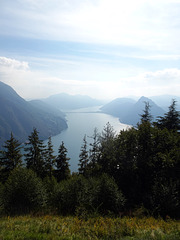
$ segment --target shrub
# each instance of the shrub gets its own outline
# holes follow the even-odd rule
[[[106,174],[103,174],[102,176],[96,179],[96,184],[94,184],[94,189],[93,193],[94,195],[93,199],[93,204],[94,208],[98,208],[100,213],[106,213],[110,212],[117,213],[123,208],[125,203],[125,199],[122,193],[118,188],[118,187],[113,178],[112,178]]]
[[[5,184],[3,197],[5,212],[9,214],[25,214],[36,211],[40,211],[45,207],[46,203],[46,193],[43,186],[42,182],[32,170],[30,170],[22,168],[19,168],[12,171],[6,183]]]

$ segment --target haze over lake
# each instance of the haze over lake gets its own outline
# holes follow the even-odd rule
[[[68,128],[62,132],[62,133],[52,137],[52,143],[54,147],[55,155],[59,154],[58,153],[58,149],[63,140],[66,148],[67,148],[68,152],[68,156],[70,159],[70,168],[72,172],[74,172],[78,170],[79,153],[80,153],[81,146],[83,142],[83,138],[86,133],[87,139],[89,143],[96,127],[100,133],[101,133],[105,125],[109,122],[113,127],[116,133],[118,133],[123,129],[127,129],[128,125],[120,123],[118,118],[114,117],[110,115],[99,112],[98,111],[99,107],[92,107],[94,108],[90,108],[74,110],[65,112],[68,126]],[[47,140],[46,139],[45,144],[47,144]]]

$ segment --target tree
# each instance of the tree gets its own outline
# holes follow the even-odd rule
[[[54,152],[52,142],[51,137],[49,137],[48,142],[47,149],[45,151],[45,165],[47,176],[52,177],[52,173],[54,169],[55,162],[55,158],[56,158],[53,154]]]
[[[100,147],[99,134],[97,128],[95,128],[94,131],[93,136],[91,137],[93,141],[94,142],[90,143],[89,156],[88,173],[88,174],[92,176],[93,175],[97,175],[99,171],[100,167],[99,163],[97,162],[99,162],[100,154]]]
[[[81,151],[79,155],[79,169],[78,169],[80,174],[83,174],[85,177],[87,174],[87,170],[89,159],[87,147],[87,145],[86,134],[83,139],[83,143],[81,147]]]
[[[27,214],[33,211],[41,211],[43,207],[47,206],[46,205],[46,198],[47,200],[46,192],[42,183],[41,179],[37,177],[37,175],[31,170],[23,168],[15,168],[11,173],[8,179],[5,184],[3,194],[3,200],[5,212],[8,214]]]
[[[127,199],[127,203],[126,203],[129,208],[131,208],[136,204],[137,204],[139,196],[138,191],[139,193],[139,188],[137,172],[137,167],[138,139],[138,133],[137,129],[133,128],[130,128],[126,130],[122,130],[118,135],[115,140],[115,145],[116,163],[116,167],[114,171],[113,176],[115,179],[119,187],[125,195]]]
[[[176,110],[176,102],[173,98],[172,103],[169,107],[169,111],[163,115],[165,116],[163,117],[159,117],[159,119],[158,119],[156,124],[159,128],[164,129],[162,128],[167,128],[168,130],[172,130],[179,131],[180,129],[180,112]]]
[[[115,132],[113,128],[110,124],[109,121],[104,128],[101,134],[100,139],[100,150],[101,154],[99,159],[99,163],[102,169],[103,174],[104,173],[107,173],[112,176],[113,173],[116,168],[115,152],[114,143],[115,136]]]
[[[125,199],[123,194],[122,193],[118,188],[118,186],[114,180],[114,179],[109,176],[108,175],[103,173],[102,175],[97,178],[96,183],[95,185],[94,183],[94,190],[93,188],[94,197],[92,203],[94,209],[98,209],[98,211],[102,214],[110,212],[108,211],[112,212],[117,213],[123,209],[125,203]]]
[[[58,155],[56,159],[56,176],[58,181],[64,180],[69,178],[70,176],[69,162],[70,158],[67,157],[67,150],[65,146],[64,147],[64,143],[63,140],[60,146],[58,151]]]
[[[145,100],[145,109],[143,111],[144,113],[140,115],[141,117],[141,123],[146,122],[151,122],[152,118],[152,114],[151,116],[150,111],[151,106],[150,106],[149,102],[146,102]]]
[[[4,149],[6,149],[2,151],[2,154],[0,158],[0,166],[2,173],[3,181],[5,181],[9,175],[11,171],[17,167],[20,167],[22,164],[22,159],[21,148],[20,144],[21,145],[14,137],[12,132],[11,131],[11,135],[10,139],[5,142]]]
[[[43,145],[43,141],[39,139],[39,135],[38,137],[39,132],[34,128],[32,133],[31,134],[28,138],[29,141],[24,145],[28,146],[24,149],[26,153],[25,155],[25,159],[27,166],[28,169],[31,169],[36,172],[39,177],[43,178],[45,175],[45,167],[44,154],[44,150],[45,146]]]

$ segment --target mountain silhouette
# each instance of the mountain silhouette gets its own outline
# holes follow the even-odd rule
[[[11,131],[13,133],[14,137],[20,141],[20,142],[24,142],[28,137],[35,127],[39,131],[39,135],[41,139],[46,139],[51,135],[55,135],[59,133],[64,129],[68,127],[65,119],[61,112],[56,110],[50,110],[49,106],[45,107],[45,103],[42,103],[40,108],[40,102],[37,103],[29,102],[25,100],[17,94],[15,90],[8,85],[0,81],[0,146],[6,140],[10,138]]]
[[[137,102],[130,98],[120,98],[116,99],[105,105],[101,108],[101,111],[110,114],[119,118],[120,122],[131,125],[136,126],[137,124],[140,120],[141,116],[140,116],[145,108],[145,103],[148,102],[150,106],[150,113],[152,116],[154,121],[156,117],[161,116],[166,112],[160,107],[156,104],[150,99],[143,96],[137,101]]]

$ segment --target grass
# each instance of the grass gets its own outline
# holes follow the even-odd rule
[[[156,219],[151,217],[147,218],[126,218],[128,217],[120,218],[113,218],[103,217],[89,218],[86,220],[76,217],[65,217],[51,216],[47,216],[35,217],[30,216],[8,217],[4,217],[0,218],[0,240],[11,240],[15,239],[22,240],[86,240],[84,239],[93,240],[99,239],[110,240],[153,240],[180,240],[180,221],[174,221],[170,219],[166,221],[160,219]]]

